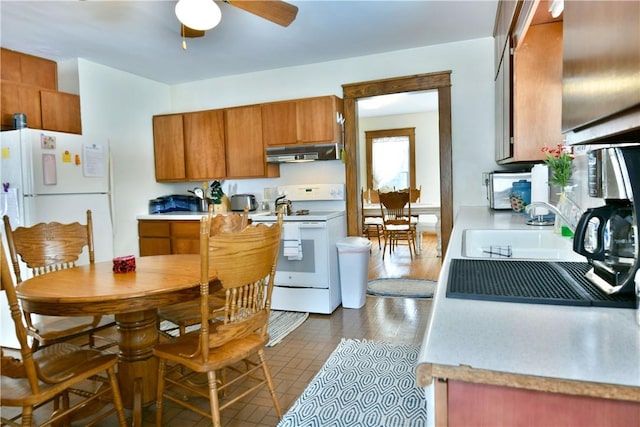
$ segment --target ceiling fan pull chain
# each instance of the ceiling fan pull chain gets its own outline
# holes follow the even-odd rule
[[[185,29],[184,24],[181,24],[182,28],[181,34],[182,36],[182,48],[183,50],[187,50],[187,47],[185,35]]]

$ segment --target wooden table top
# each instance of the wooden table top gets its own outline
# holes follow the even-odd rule
[[[17,294],[25,308],[35,313],[51,315],[70,315],[109,314],[138,311],[173,303],[199,294],[200,255],[160,255],[136,258],[136,271],[114,274],[112,261],[101,262],[58,271],[35,277],[22,282],[17,288]]]

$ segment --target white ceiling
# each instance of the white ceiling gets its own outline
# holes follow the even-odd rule
[[[134,1],[58,1],[0,0],[0,44],[6,48],[58,61],[81,57],[87,60],[167,84],[175,84],[217,77],[334,60],[431,45],[492,36],[497,0],[329,1],[291,0],[299,9],[296,20],[285,28],[219,1],[223,16],[221,23],[201,38],[187,39],[187,51],[181,48],[180,27],[174,13],[175,0],[159,1],[142,0]],[[437,92],[407,94],[400,100],[375,109],[364,109],[359,102],[359,117],[369,117],[437,110]]]
[[[299,9],[296,20],[288,27],[282,27],[221,2],[222,22],[200,39],[187,39],[188,49],[182,51],[179,25],[174,13],[175,1],[58,1],[0,0],[0,44],[6,48],[58,61],[79,57],[160,82],[171,84],[367,55],[397,50],[492,36],[497,0],[333,1],[291,0]]]

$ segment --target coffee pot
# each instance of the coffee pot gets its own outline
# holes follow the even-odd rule
[[[292,206],[291,202],[287,198],[286,200],[286,195],[284,195],[279,197],[275,200],[275,204],[276,212],[277,212],[281,209],[283,210],[283,214],[286,216],[291,215],[292,211]]]
[[[588,209],[584,212],[576,228],[573,244],[574,251],[586,257],[593,268],[586,274],[586,278],[608,294],[621,293],[634,293],[634,277],[640,266],[638,242],[638,222],[640,207],[638,201],[640,194],[640,171],[637,166],[640,162],[640,145],[627,146],[601,148],[588,152],[588,187],[590,196],[604,199],[606,205]]]

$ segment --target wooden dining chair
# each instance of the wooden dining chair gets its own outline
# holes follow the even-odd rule
[[[363,236],[370,240],[373,237],[377,238],[380,250],[382,247],[380,238],[383,233],[383,221],[381,217],[365,216],[362,212],[362,232]],[[365,202],[365,195],[369,192],[363,188],[361,191],[361,205],[364,206]]]
[[[153,354],[159,359],[156,422],[157,427],[162,425],[163,402],[165,398],[212,420],[214,426],[220,427],[220,412],[265,384],[269,389],[277,415],[280,419],[282,414],[263,349],[270,339],[267,331],[282,225],[282,212],[277,222],[271,226],[264,224],[252,225],[238,232],[222,232],[210,237],[207,217],[201,219],[200,238],[201,275],[200,284],[200,329],[158,344],[154,347]],[[214,320],[210,321],[209,300],[211,278],[216,278],[224,291],[225,299],[223,306],[217,312]],[[183,399],[184,392],[198,395],[210,399],[209,412],[200,409],[195,402]],[[229,371],[232,375],[224,377],[219,386],[218,373],[221,369]],[[198,387],[199,382],[196,376],[207,373],[207,382]],[[218,393],[225,393],[225,403],[220,404]],[[171,370],[167,368],[168,363],[172,364]]]
[[[17,283],[21,283],[24,279],[19,260],[25,263],[32,276],[38,276],[63,269],[75,267],[83,251],[87,250],[89,263],[93,264],[95,260],[91,210],[87,210],[85,226],[77,222],[65,224],[57,222],[39,223],[30,227],[18,227],[12,229],[9,218],[6,214],[3,218],[11,262]],[[91,347],[98,347],[96,343],[98,339],[104,342],[103,349],[116,344],[114,340],[101,337],[96,332],[115,326],[114,316],[67,317],[61,316],[33,316],[25,309],[24,314],[28,334],[32,339],[34,350],[38,347],[86,336]],[[56,286],[53,281],[50,286]]]
[[[412,225],[411,220],[411,191],[404,191],[378,192],[380,203],[381,213],[383,220],[385,242],[382,256],[383,260],[386,252],[387,246],[389,246],[389,255],[394,250],[399,241],[406,241],[409,249],[411,260],[415,251],[415,229]]]
[[[163,307],[158,309],[158,315],[160,326],[164,320],[178,327],[168,328],[160,327],[160,331],[163,336],[171,336],[174,330],[177,330],[179,335],[185,334],[188,327],[196,325],[201,322],[199,301],[187,301]],[[210,204],[207,219],[209,223],[209,236],[211,237],[223,232],[228,233],[233,232],[237,232],[247,227],[250,223],[247,206],[244,210],[242,214],[237,213],[223,214],[213,216],[213,205]],[[209,297],[210,312],[214,313],[216,308],[221,307],[224,303],[225,295],[218,293],[211,293]]]
[[[20,359],[10,357],[2,352],[0,375],[0,398],[2,407],[2,425],[23,426],[32,426],[33,421],[47,415],[47,421],[39,425],[69,425],[71,420],[83,419],[82,425],[87,425],[86,418],[90,416],[94,423],[117,412],[118,424],[123,427],[127,425],[116,374],[117,355],[89,348],[83,348],[67,343],[56,343],[36,351],[27,342],[27,332],[23,323],[23,318],[4,248],[0,248],[1,266],[1,287],[6,293],[17,339],[20,345]],[[9,407],[21,407],[21,412],[11,418]]]

